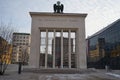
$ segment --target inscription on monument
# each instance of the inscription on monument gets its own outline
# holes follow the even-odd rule
[[[80,22],[78,20],[74,19],[39,19],[39,21],[43,21],[54,22]]]

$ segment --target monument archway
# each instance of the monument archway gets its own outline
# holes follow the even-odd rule
[[[44,13],[34,12],[30,12],[30,14],[32,18],[31,36],[31,42],[30,57],[29,66],[33,68],[81,68],[85,69],[87,64],[86,63],[86,50],[85,33],[85,18],[87,14],[81,14],[65,13],[59,14],[61,13]]]
[[[77,30],[73,29],[60,29],[56,28],[55,30],[55,28],[53,29],[49,28],[45,29],[41,28],[40,31],[40,62],[39,60],[40,64],[40,68],[75,68],[76,66],[75,61],[76,63],[75,58],[76,60],[75,56],[76,58],[75,45],[76,47],[75,42],[76,42],[75,39],[75,31]]]

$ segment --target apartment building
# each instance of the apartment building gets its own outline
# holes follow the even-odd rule
[[[13,33],[13,48],[12,59],[12,63],[23,62],[27,64],[28,64],[28,62],[30,51],[30,34],[28,33]]]

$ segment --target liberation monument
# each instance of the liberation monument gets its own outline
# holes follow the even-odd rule
[[[74,68],[81,69],[85,69],[87,68],[86,57],[86,51],[85,32],[85,19],[87,15],[87,14],[69,13],[63,13],[64,6],[58,1],[57,4],[55,4],[53,5],[54,13],[42,12],[30,12],[31,18],[32,18],[31,35],[31,44],[30,55],[29,66],[32,68],[49,69],[47,68],[56,69],[61,69],[65,68],[69,69]]]

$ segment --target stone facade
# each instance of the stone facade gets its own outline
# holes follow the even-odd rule
[[[46,46],[45,49],[45,67],[43,68],[48,68],[47,65],[47,56],[49,48],[47,47],[49,43],[48,42],[48,35],[49,31],[51,31],[55,34],[54,35],[53,39],[55,39],[56,36],[55,36],[58,31],[60,32],[61,42],[61,67],[59,68],[64,68],[63,65],[63,37],[64,39],[63,33],[67,31],[68,35],[69,43],[68,41],[69,48],[68,55],[69,53],[68,59],[69,57],[68,66],[69,64],[68,68],[71,68],[71,53],[72,55],[71,48],[71,32],[75,32],[75,38],[76,36],[75,43],[75,58],[76,68],[81,69],[85,69],[87,68],[86,59],[86,51],[85,34],[85,16],[86,18],[87,14],[82,14],[66,13],[61,13],[63,14],[57,13],[46,13],[34,12],[30,12],[30,14],[32,18],[31,36],[31,41],[30,58],[30,62],[29,66],[32,68],[40,68],[40,64],[41,43],[42,45],[41,38],[41,32],[46,32],[45,45]],[[56,68],[55,65],[55,51],[53,51],[53,67],[51,68]],[[54,46],[53,44],[54,48],[53,50],[55,50],[55,44]]]

